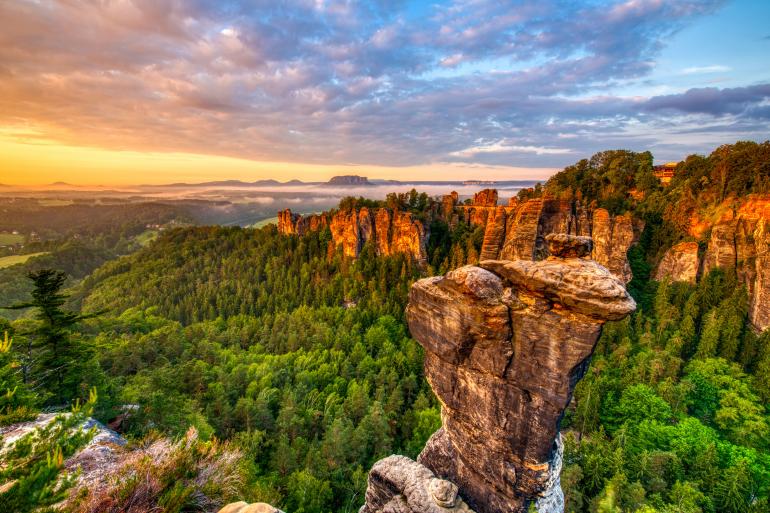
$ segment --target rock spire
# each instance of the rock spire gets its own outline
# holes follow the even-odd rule
[[[426,476],[423,480],[382,479],[377,471],[370,474],[365,513],[393,511],[418,513],[407,497],[435,477],[456,484],[460,498],[477,513],[526,512],[530,503],[536,501],[541,513],[563,511],[563,500],[558,478],[561,465],[559,423],[577,382],[584,375],[604,321],[622,319],[637,307],[620,280],[597,262],[584,258],[593,251],[591,238],[552,233],[544,239],[549,256],[543,260],[489,260],[416,282],[410,292],[407,317],[412,336],[425,348],[425,374],[442,406],[442,427],[429,440],[415,464],[406,458],[389,462],[388,475],[402,471]],[[400,509],[386,508],[382,501],[369,500],[384,494],[400,503]],[[416,472],[414,464],[425,468]]]

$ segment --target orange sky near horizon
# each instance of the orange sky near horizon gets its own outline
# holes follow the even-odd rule
[[[0,129],[0,184],[30,186],[49,184],[60,181],[78,185],[117,185],[162,184],[176,182],[199,182],[230,179],[253,181],[263,179],[315,181],[325,181],[333,176],[343,174],[356,174],[374,178],[403,180],[467,180],[471,179],[492,180],[539,180],[547,178],[557,170],[552,168],[530,168],[454,163],[438,163],[406,167],[357,165],[331,165],[259,161],[222,156],[175,152],[154,152],[126,151],[68,145],[49,140],[37,138],[24,139],[15,134],[2,134]]]

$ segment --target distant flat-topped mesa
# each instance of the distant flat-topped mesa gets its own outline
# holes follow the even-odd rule
[[[583,257],[592,254],[592,239],[563,234],[548,235],[545,242],[550,255],[542,261],[485,260],[478,266],[461,267],[442,276],[423,279],[413,284],[406,313],[411,335],[425,348],[425,374],[442,407],[442,428],[431,437],[417,461],[436,477],[457,485],[459,498],[477,513],[525,513],[532,501],[541,513],[563,512],[563,497],[558,479],[561,463],[559,423],[576,385],[586,371],[604,321],[622,319],[637,308],[621,280],[599,264]],[[385,509],[369,504],[369,498],[384,494],[395,497],[410,493],[399,488],[394,477],[384,481],[374,473],[370,477],[365,512],[396,511],[418,513],[415,508]]]
[[[332,186],[364,186],[373,185],[366,176],[352,175],[339,175],[331,178],[325,185]]]

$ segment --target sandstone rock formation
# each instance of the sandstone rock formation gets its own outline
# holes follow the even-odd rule
[[[498,256],[491,258],[498,258],[511,260],[518,259],[531,260],[535,258],[535,250],[540,229],[540,218],[542,211],[542,199],[533,199],[520,204],[514,212],[509,212],[506,227],[503,246]]]
[[[325,214],[317,214],[303,215],[292,213],[290,209],[286,209],[278,212],[278,232],[289,235],[293,234],[300,235],[313,231],[317,231],[324,227],[328,226],[328,220]]]
[[[474,513],[458,495],[458,487],[451,482],[438,478],[425,466],[406,457],[393,455],[375,463],[368,476],[368,484],[365,498],[366,502],[359,513],[407,513],[411,512],[430,513]]]
[[[593,211],[591,235],[594,241],[594,249],[593,256],[594,260],[608,268],[613,274],[619,277],[627,284],[632,278],[632,272],[626,255],[628,250],[634,241],[634,233],[633,220],[629,212],[612,218],[607,210],[600,208]]]
[[[498,257],[502,248],[506,231],[506,211],[504,207],[500,206],[495,209],[487,220],[480,256],[481,260],[488,259],[493,259]]]
[[[726,211],[712,228],[703,264],[704,272],[718,267],[735,269],[741,282],[746,286],[749,297],[749,320],[758,331],[770,328],[770,196],[751,196]]]
[[[636,226],[630,214],[612,217],[607,210],[600,208],[591,210],[584,207],[578,201],[547,197],[531,199],[521,202],[512,197],[507,206],[494,207],[484,204],[490,194],[486,192],[477,200],[481,203],[463,207],[465,220],[468,224],[485,226],[485,234],[480,258],[514,260],[518,259],[541,260],[547,256],[545,237],[553,233],[565,233],[592,237],[594,241],[594,251],[593,258],[627,283],[631,280],[632,275],[626,252],[636,240],[642,226]]]
[[[278,212],[277,217],[278,231],[283,234],[297,234],[297,223],[301,216],[298,214],[293,214],[289,208]]]
[[[426,227],[418,220],[414,219],[413,215],[409,212],[394,211],[390,228],[390,233],[383,233],[381,237],[388,237],[390,248],[390,254],[404,253],[412,255],[414,259],[423,264],[427,259],[427,241],[428,237]]]
[[[546,236],[550,256],[543,261],[521,260],[511,261],[483,260],[480,267],[468,266],[450,272],[445,276],[422,279],[412,286],[406,315],[412,335],[425,349],[425,374],[442,405],[442,428],[433,435],[417,460],[437,476],[458,485],[460,497],[478,513],[525,512],[533,500],[545,511],[556,511],[563,502],[559,489],[558,475],[561,459],[557,438],[560,420],[576,384],[586,370],[604,321],[624,318],[636,308],[620,280],[596,262],[582,258],[591,253],[591,239],[565,235]],[[399,508],[385,509],[370,503],[370,498],[405,496],[415,488],[401,478],[381,479],[375,475],[370,480],[365,511],[425,512],[399,502]]]
[[[323,214],[305,216],[293,213],[288,209],[278,213],[278,229],[280,233],[288,235],[302,235],[328,226],[331,232],[334,247],[341,246],[345,256],[357,258],[366,242],[373,241],[378,254],[386,256],[401,253],[409,254],[420,263],[425,263],[427,256],[427,246],[428,233],[422,222],[414,218],[410,212],[392,211],[385,208],[379,208],[373,211],[366,207],[358,209],[342,210],[330,216]]]
[[[496,189],[484,189],[474,195],[473,201],[473,205],[477,206],[490,207],[496,207],[498,200],[498,193]]]
[[[740,281],[747,289],[749,300],[749,319],[756,330],[760,331],[770,328],[770,197],[766,195],[753,195],[739,200],[729,199],[707,212],[707,217],[701,217],[698,212],[693,212],[689,220],[689,235],[708,245],[702,259],[698,254],[698,244],[694,242],[679,243],[668,250],[656,269],[655,279],[660,280],[666,277],[674,281],[687,281],[694,284],[700,276],[716,268],[735,271]]]
[[[328,180],[328,182],[324,185],[335,186],[368,186],[373,184],[369,181],[367,177],[363,176],[355,175],[341,175],[337,176],[334,176]]]
[[[698,276],[699,267],[698,244],[695,242],[682,242],[675,245],[668,250],[657,267],[655,274],[655,279],[660,281],[667,277],[672,281],[683,281],[695,284]]]
[[[442,218],[448,221],[450,221],[454,212],[454,210],[457,205],[459,200],[459,196],[457,192],[453,191],[450,194],[442,196],[441,205],[441,210]]]
[[[547,256],[545,237],[553,232],[590,236],[595,240],[593,258],[627,283],[631,280],[632,276],[626,255],[641,229],[628,214],[612,217],[605,208],[589,209],[581,205],[579,201],[547,197],[519,201],[514,197],[505,205],[498,205],[498,192],[494,189],[486,189],[475,194],[471,205],[458,205],[459,197],[456,192],[443,196],[440,203],[434,203],[429,213],[455,226],[462,218],[468,225],[485,227],[484,239],[480,253],[482,259],[541,260]],[[342,246],[344,254],[356,258],[366,242],[374,239],[379,255],[406,253],[423,262],[427,260],[426,248],[428,236],[427,225],[415,219],[411,213],[380,208],[375,210],[362,209],[341,211],[329,216],[324,214],[307,216],[294,214],[288,209],[278,213],[279,233],[300,235],[329,226],[335,246]]]

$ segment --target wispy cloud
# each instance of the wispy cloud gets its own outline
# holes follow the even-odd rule
[[[506,144],[501,141],[488,144],[482,144],[474,146],[461,150],[449,153],[451,156],[460,157],[472,157],[486,153],[529,153],[539,155],[563,155],[573,153],[573,150],[566,148],[556,148],[527,145],[512,145]]]
[[[718,73],[722,73],[731,71],[730,67],[723,65],[710,65],[706,66],[698,66],[685,68],[681,70],[681,74],[686,75],[701,74]]]

